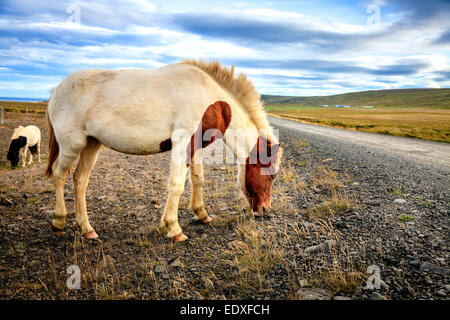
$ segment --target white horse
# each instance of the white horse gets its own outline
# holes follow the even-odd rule
[[[37,153],[39,163],[41,162],[40,155],[40,149],[41,133],[39,128],[35,126],[31,125],[26,127],[20,126],[14,130],[11,139],[9,150],[7,155],[7,159],[11,161],[11,168],[15,169],[19,162],[19,155],[22,160],[22,166],[25,167],[27,163],[26,162],[26,158],[28,149],[30,150],[30,154],[29,158],[28,165],[32,164],[33,160],[33,154]]]
[[[176,242],[187,239],[179,225],[177,213],[180,197],[183,191],[187,172],[190,167],[192,187],[191,205],[196,219],[204,224],[212,221],[205,209],[202,196],[203,174],[203,149],[217,138],[221,138],[232,150],[239,165],[239,181],[253,212],[259,213],[270,208],[270,195],[271,187],[280,163],[281,153],[277,139],[268,123],[259,95],[244,74],[234,77],[234,68],[222,68],[218,62],[186,61],[151,70],[139,69],[109,70],[82,70],[69,75],[52,92],[48,107],[49,127],[49,159],[46,174],[53,177],[56,195],[56,207],[52,223],[55,234],[60,235],[65,226],[66,215],[63,186],[70,166],[79,156],[79,161],[73,176],[76,202],[76,221],[86,239],[98,238],[88,219],[86,208],[85,194],[89,176],[94,165],[101,145],[123,153],[139,155],[153,154],[171,150],[171,169],[168,198],[161,220],[161,226],[167,228],[167,236]],[[238,138],[233,132],[240,132]]]

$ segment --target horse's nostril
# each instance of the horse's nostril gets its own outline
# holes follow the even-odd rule
[[[266,214],[266,210],[267,211],[265,207],[263,206],[262,210],[264,214],[265,212]]]

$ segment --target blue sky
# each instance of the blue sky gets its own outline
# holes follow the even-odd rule
[[[426,87],[436,88],[450,87],[450,2],[434,0],[304,1],[191,1],[171,0],[161,1],[127,0],[69,1],[0,0],[0,96],[48,98],[50,90],[69,74],[79,69],[94,68],[114,69],[125,68],[152,68],[176,62],[186,58],[216,59],[227,65],[235,64],[237,70],[247,74],[260,93],[303,96],[326,95],[365,90]]]

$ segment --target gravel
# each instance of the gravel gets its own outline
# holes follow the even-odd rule
[[[0,205],[0,299],[43,299],[285,299],[310,297],[316,299],[369,299],[383,297],[387,299],[449,299],[449,171],[441,144],[420,142],[423,149],[438,146],[436,152],[422,154],[410,146],[406,154],[385,147],[371,146],[372,139],[346,141],[333,131],[321,128],[322,135],[315,134],[310,127],[306,132],[282,128],[280,140],[284,148],[283,172],[275,179],[271,214],[266,218],[253,218],[244,208],[245,199],[240,198],[233,166],[205,166],[205,204],[214,221],[209,225],[192,224],[192,212],[188,209],[190,190],[189,183],[181,198],[179,217],[181,226],[190,239],[185,243],[172,245],[157,228],[167,194],[170,153],[148,156],[128,156],[103,148],[90,180],[87,193],[87,206],[91,223],[102,238],[102,243],[89,243],[80,238],[74,215],[74,201],[67,201],[68,216],[66,229],[61,237],[55,237],[49,230],[49,222],[53,214],[54,196],[50,183],[42,174],[46,162],[13,171],[6,169],[5,159],[0,159],[1,171],[0,196],[9,199],[13,205]],[[347,180],[343,182],[342,189],[354,198],[358,205],[326,219],[311,220],[308,211],[325,200],[324,188],[314,185],[311,177],[318,167],[329,167]],[[347,258],[364,276],[364,281],[346,289],[332,290],[332,284],[319,277],[320,272],[330,270],[335,256],[341,264]],[[255,260],[246,260],[248,250],[255,250],[260,254],[282,252],[284,262],[271,266],[260,278],[245,269]],[[81,290],[66,289],[67,267],[76,264],[83,271]],[[379,266],[380,287],[373,290],[362,290],[372,273],[366,273],[366,268],[372,265]],[[19,119],[0,128],[0,152],[6,152],[11,130],[21,123]],[[257,242],[242,236],[242,227],[256,226],[249,235],[258,235]],[[66,199],[74,199],[72,180],[69,176],[65,189]],[[41,119],[43,138],[42,154],[47,155],[45,121]],[[331,249],[305,255],[305,248],[317,246]],[[306,141],[307,147],[294,147],[300,138]],[[441,154],[441,160],[429,160],[429,154]],[[348,265],[342,264],[342,272],[348,272]],[[394,199],[404,199],[406,203],[394,203]],[[330,246],[324,244],[328,240],[337,241]],[[294,176],[294,182],[282,178]]]
[[[321,159],[339,173],[350,175],[356,183],[352,183],[351,187],[360,203],[360,208],[343,216],[340,221],[334,221],[334,225],[343,233],[343,238],[348,242],[357,240],[366,247],[366,259],[380,267],[380,276],[388,286],[389,290],[383,289],[390,299],[446,299],[439,290],[449,283],[448,265],[450,256],[449,246],[450,240],[450,145],[447,144],[330,128],[294,122],[282,119],[269,118],[273,126],[281,130],[281,142],[293,144],[295,140],[301,139],[307,141],[309,150],[316,158]],[[412,221],[401,221],[398,217],[406,214],[411,217]]]

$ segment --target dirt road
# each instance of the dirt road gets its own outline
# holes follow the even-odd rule
[[[351,130],[347,130],[303,123],[274,117],[270,117],[270,122],[276,126],[300,133],[306,137],[316,140],[324,140],[329,144],[344,143],[352,147],[358,147],[375,152],[384,153],[409,161],[413,161],[428,165],[432,165],[449,173],[450,169],[450,144],[436,142],[417,139],[399,137]],[[378,161],[375,158],[371,161]]]

